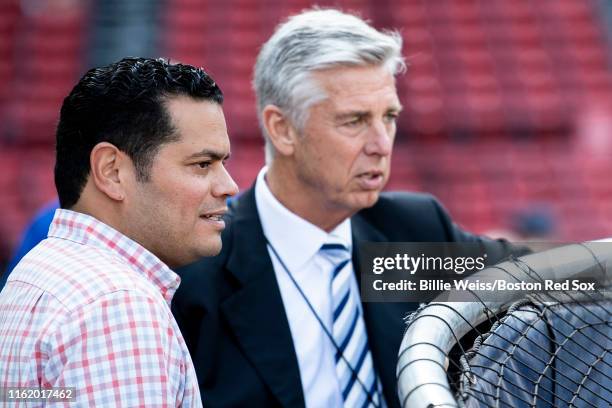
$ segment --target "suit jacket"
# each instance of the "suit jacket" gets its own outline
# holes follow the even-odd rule
[[[233,202],[227,217],[226,228],[222,235],[223,247],[219,256],[204,259],[178,271],[183,281],[173,299],[173,311],[192,356],[205,406],[220,407],[240,406],[259,407],[304,407],[304,399],[297,359],[288,322],[273,268],[266,246],[255,202],[254,187]],[[454,224],[441,206],[432,196],[413,193],[383,193],[373,207],[358,212],[351,220],[354,247],[353,258],[355,272],[359,270],[358,242],[362,241],[379,242],[399,241],[412,242],[478,241],[485,245],[490,261],[496,261],[508,255],[511,247],[505,242],[487,240],[462,231]],[[362,307],[374,364],[383,385],[385,399],[390,407],[400,407],[396,390],[396,369],[397,355],[405,328],[403,317],[416,308],[416,304],[365,302]]]

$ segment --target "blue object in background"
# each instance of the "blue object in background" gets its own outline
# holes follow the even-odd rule
[[[24,232],[22,239],[11,259],[5,272],[0,277],[0,291],[5,284],[9,274],[25,254],[28,252],[41,241],[46,239],[55,211],[59,206],[58,200],[55,200],[48,204],[39,211]]]

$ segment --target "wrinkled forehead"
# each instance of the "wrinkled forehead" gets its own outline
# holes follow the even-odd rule
[[[386,105],[385,108],[401,109],[401,107],[397,93],[394,75],[384,66],[338,66],[318,71],[312,73],[313,81],[323,94],[325,99],[344,104],[362,102],[370,104],[376,103],[380,105]]]

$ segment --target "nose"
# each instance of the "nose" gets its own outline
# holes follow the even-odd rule
[[[380,121],[375,121],[371,126],[369,138],[364,148],[367,155],[372,155],[387,156],[391,154],[394,135],[394,129],[392,129],[384,123],[381,119]]]
[[[237,194],[239,190],[237,185],[225,167],[226,166],[220,166],[220,172],[217,178],[217,181],[214,185],[212,191],[213,195],[219,197],[228,197],[233,196]]]

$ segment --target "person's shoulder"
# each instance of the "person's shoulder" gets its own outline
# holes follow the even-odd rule
[[[144,291],[123,289],[113,291],[106,291],[87,302],[76,305],[45,326],[41,337],[44,341],[45,349],[50,354],[61,348],[67,359],[73,358],[86,349],[87,354],[96,354],[107,355],[108,350],[101,346],[117,341],[125,341],[129,348],[146,354],[154,341],[156,346],[178,348],[181,336],[168,306],[158,297]],[[130,356],[126,355],[121,358],[130,359]]]
[[[444,208],[432,194],[412,192],[385,192],[380,195],[379,199],[375,205],[359,212],[357,216],[363,221],[375,227],[386,236],[388,240],[397,241],[437,241],[451,239],[451,221]]]
[[[382,192],[376,205],[384,204],[385,205],[407,206],[431,205],[439,201],[430,193],[419,192],[397,191]]]
[[[99,298],[111,293],[119,291],[125,291],[146,293],[153,296],[151,285],[125,262],[116,255],[106,250],[56,238],[47,238],[31,250],[19,263],[9,278],[9,282],[19,281],[39,288],[59,301],[69,312],[87,304],[94,302]]]
[[[94,316],[105,315],[117,319],[127,319],[132,322],[145,321],[158,322],[160,326],[169,326],[171,322],[171,314],[169,308],[162,297],[157,295],[151,291],[132,288],[117,288],[113,290],[107,290],[101,293],[89,302],[81,305],[73,311],[73,315],[81,315],[83,319],[91,320]]]
[[[413,220],[415,215],[424,216],[436,216],[441,204],[433,195],[426,193],[393,191],[395,192],[383,192],[374,206],[362,211],[366,216],[376,215],[380,214],[386,217],[394,217],[405,218]]]
[[[44,322],[37,346],[46,357],[44,364],[48,372],[49,381],[75,383],[77,389],[82,386],[84,392],[77,395],[77,405],[92,406],[103,405],[119,392],[129,396],[120,405],[137,403],[143,406],[168,406],[180,403],[181,392],[177,391],[186,386],[193,387],[196,382],[184,340],[167,304],[160,303],[158,299],[140,291],[118,290],[106,293],[92,301],[50,321]],[[157,392],[150,395],[138,395],[138,389],[149,389],[169,390],[169,392]],[[199,399],[197,389],[188,390]],[[79,383],[83,378],[87,380],[86,384]]]

